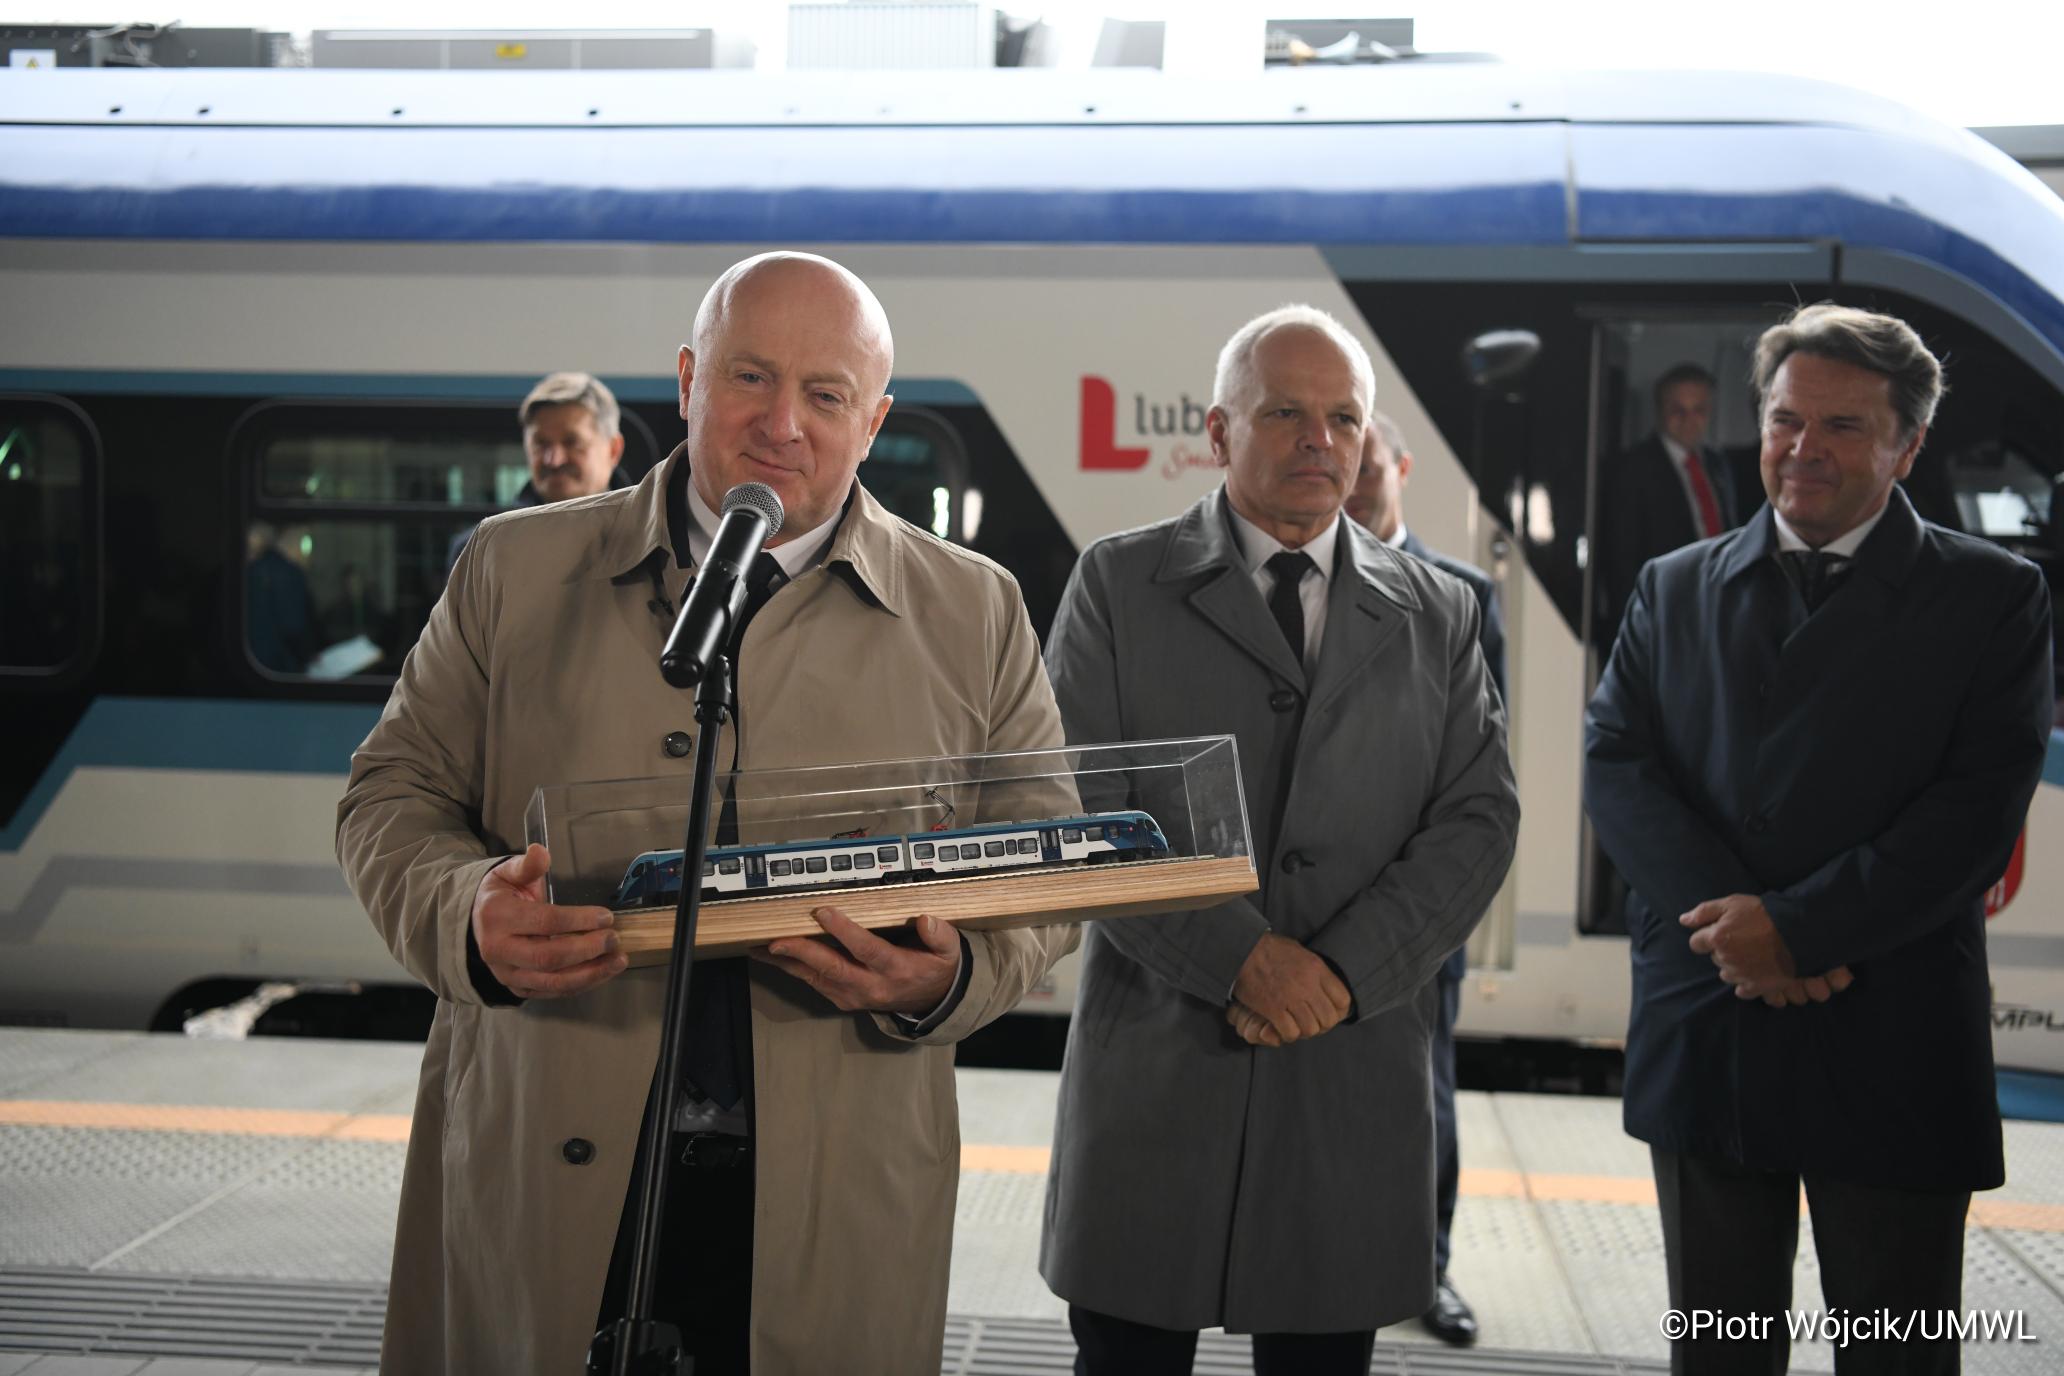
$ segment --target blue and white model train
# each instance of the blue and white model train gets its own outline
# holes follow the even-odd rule
[[[710,849],[704,859],[702,893],[705,900],[783,890],[949,877],[995,869],[1168,858],[1173,851],[1153,816],[1137,810],[1025,822],[1000,823],[890,837],[856,837]],[[684,853],[677,849],[643,853],[631,862],[611,902],[616,909],[649,907],[678,902]]]

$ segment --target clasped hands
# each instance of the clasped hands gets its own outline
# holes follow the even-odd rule
[[[1691,931],[1690,949],[1711,958],[1722,981],[1733,987],[1739,999],[1760,999],[1771,1007],[1780,1008],[1827,1001],[1850,986],[1854,977],[1845,965],[1821,975],[1798,978],[1793,958],[1760,898],[1752,895],[1737,894],[1701,903],[1678,918],[1680,925]]]
[[[1352,993],[1322,958],[1293,939],[1274,933],[1265,933],[1246,958],[1235,981],[1234,1000],[1227,1010],[1227,1021],[1251,1045],[1278,1047],[1323,1034],[1339,1024],[1352,1008]]]
[[[522,999],[562,998],[584,993],[627,969],[609,907],[557,905],[547,901],[545,879],[550,866],[547,848],[534,844],[490,870],[476,892],[471,917],[474,938],[484,964],[501,984]],[[826,937],[780,939],[751,956],[796,977],[843,1011],[930,1013],[952,990],[961,955],[959,935],[950,925],[927,915],[911,920],[920,946],[901,946],[859,926],[833,906],[813,911]]]

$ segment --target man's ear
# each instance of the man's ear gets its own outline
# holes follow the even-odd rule
[[[1230,417],[1222,407],[1214,406],[1207,412],[1206,429],[1212,455],[1215,465],[1222,468],[1229,467],[1229,451],[1228,432]]]
[[[1908,443],[1895,469],[1894,477],[1898,480],[1903,480],[1908,477],[1927,436],[1927,427],[1919,427]]]
[[[691,348],[685,344],[680,347],[677,360],[679,411],[681,418],[686,420],[690,389],[695,367],[695,358]]]

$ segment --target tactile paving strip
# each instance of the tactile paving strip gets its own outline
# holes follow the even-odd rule
[[[106,1274],[72,1270],[0,1269],[0,1350],[225,1358],[362,1367],[377,1361],[387,1286]]]
[[[376,1360],[385,1286],[230,1279],[172,1280],[61,1270],[0,1270],[0,1351],[232,1359],[304,1365],[362,1367]],[[1072,1370],[1074,1344],[1064,1319],[1030,1319],[954,1314],[948,1320],[941,1376],[1052,1376]],[[1524,1376],[1621,1376],[1662,1371],[1657,1364],[1571,1354],[1537,1353],[1487,1347],[1463,1351],[1379,1343],[1370,1370],[1378,1376],[1483,1376],[1514,1372]],[[1250,1344],[1247,1338],[1211,1331],[1200,1336],[1195,1369],[1199,1376],[1251,1376]]]

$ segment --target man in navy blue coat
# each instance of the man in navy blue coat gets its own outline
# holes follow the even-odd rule
[[[1505,676],[1504,632],[1494,581],[1474,566],[1432,551],[1405,525],[1402,500],[1414,460],[1398,427],[1387,414],[1370,413],[1357,480],[1345,503],[1346,514],[1384,542],[1456,577],[1471,587],[1480,608],[1479,644],[1500,702],[1509,701]],[[1454,1034],[1467,959],[1466,947],[1457,947],[1436,975],[1439,998],[1431,1045],[1433,1104],[1436,1135],[1436,1250],[1437,1286],[1434,1304],[1420,1320],[1429,1331],[1451,1345],[1468,1346],[1477,1341],[1478,1325],[1475,1314],[1448,1277],[1452,1229],[1459,1182],[1459,1152],[1455,1113],[1456,1071]]]
[[[1652,1145],[1673,1310],[1771,1317],[1761,1341],[1674,1341],[1673,1371],[1783,1371],[1800,1183],[1809,1200],[1826,1304],[1858,1315],[1934,1313],[1960,1305],[1963,1231],[1971,1191],[1999,1186],[2005,1172],[1992,1062],[1982,894],[2004,869],[2041,771],[2052,715],[2050,598],[2039,570],[1993,545],[1920,520],[1895,484],[1912,470],[1941,392],[1940,366],[1911,329],[1893,318],[1825,304],[1805,308],[1763,336],[1756,355],[1766,505],[1742,529],[1653,560],[1641,573],[1587,721],[1586,804],[1606,852],[1629,881],[1633,987],[1624,1105],[1627,1131]],[[1957,1343],[1913,1336],[1840,1348],[1837,1372],[1956,1370]]]

